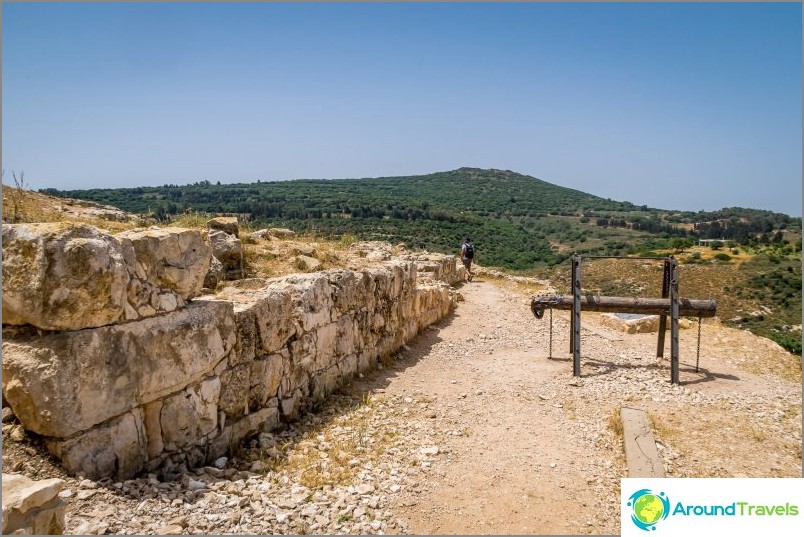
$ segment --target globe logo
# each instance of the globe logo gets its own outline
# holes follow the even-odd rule
[[[656,530],[656,523],[664,519],[668,516],[670,509],[670,502],[664,492],[657,494],[648,489],[641,489],[630,496],[627,505],[632,508],[631,518],[633,523],[639,528],[645,531]]]

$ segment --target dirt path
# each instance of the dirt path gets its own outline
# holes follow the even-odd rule
[[[384,388],[373,388],[373,392],[427,403],[418,405],[431,419],[423,428],[440,450],[423,482],[403,491],[394,511],[409,522],[410,530],[418,534],[516,533],[523,534],[619,534],[619,479],[627,476],[618,417],[621,406],[631,406],[649,411],[668,477],[801,477],[801,393],[800,362],[771,342],[740,331],[704,323],[699,370],[695,372],[696,330],[681,331],[681,386],[669,383],[669,361],[655,356],[656,334],[624,334],[601,327],[598,314],[584,314],[582,340],[582,379],[573,379],[568,351],[569,319],[565,312],[554,312],[553,357],[549,360],[549,314],[537,321],[529,312],[529,296],[478,279],[460,288],[463,298],[453,317],[422,335],[395,363],[393,375],[383,377]]]
[[[573,390],[568,361],[546,360],[547,324],[536,320],[529,311],[526,297],[512,294],[491,283],[476,280],[460,289],[464,299],[451,319],[417,340],[396,364],[401,372],[389,380],[383,392],[387,395],[426,399],[440,453],[429,472],[427,491],[403,495],[398,513],[409,520],[411,530],[418,534],[450,533],[549,534],[605,533],[619,532],[618,479],[624,468],[617,437],[600,423],[582,423],[568,410],[562,393]]]

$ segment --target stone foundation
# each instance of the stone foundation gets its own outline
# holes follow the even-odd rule
[[[356,374],[390,356],[425,327],[447,316],[454,306],[455,295],[448,284],[461,279],[454,258],[446,256],[390,260],[365,270],[336,270],[264,280],[255,279],[222,290],[213,298],[199,297],[177,311],[119,324],[3,340],[3,394],[24,427],[42,436],[48,447],[69,472],[92,478],[127,479],[144,470],[169,477],[195,466],[210,462],[253,433],[272,430],[326,396]],[[426,266],[424,276],[418,277],[418,266]]]

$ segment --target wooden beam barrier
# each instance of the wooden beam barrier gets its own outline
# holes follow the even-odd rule
[[[589,295],[581,295],[580,300],[581,311],[666,315],[670,313],[672,304],[671,298],[650,298],[612,297]],[[696,299],[678,298],[679,316],[698,316],[707,318],[714,317],[717,313],[717,304],[715,299]],[[534,297],[531,302],[531,310],[537,318],[541,318],[545,309],[552,309],[573,311],[573,296],[554,295],[545,297]]]

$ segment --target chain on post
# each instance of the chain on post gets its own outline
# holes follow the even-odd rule
[[[697,342],[696,363],[696,367],[695,369],[696,373],[699,372],[700,344],[701,344],[701,332],[702,316],[699,312],[698,319],[698,331]]]

